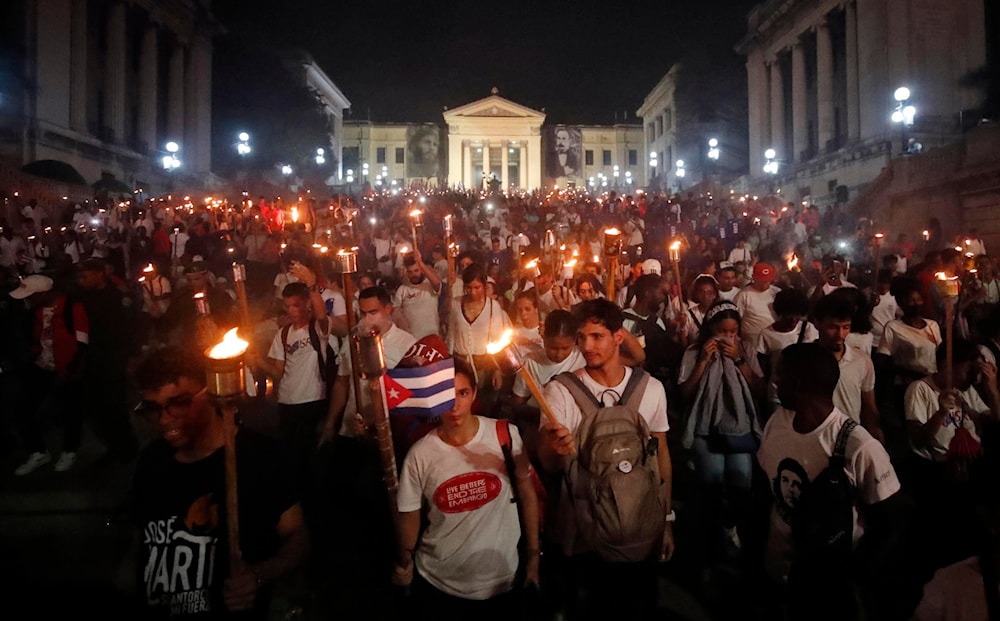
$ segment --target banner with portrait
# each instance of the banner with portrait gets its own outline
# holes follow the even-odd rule
[[[444,178],[447,174],[447,132],[442,128],[435,125],[420,125],[407,128],[406,176],[410,179],[423,178]]]
[[[580,178],[583,174],[583,165],[582,128],[557,125],[546,129],[545,134],[546,141],[545,152],[545,173],[548,178],[556,179],[561,178]]]

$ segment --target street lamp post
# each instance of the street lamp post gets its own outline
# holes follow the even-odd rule
[[[657,178],[657,151],[651,151],[649,155],[649,165],[652,171],[650,180],[647,185],[652,185]]]
[[[920,150],[921,146],[917,143],[910,145],[908,135],[909,129],[915,123],[916,107],[910,102],[911,92],[906,86],[897,88],[894,92],[894,99],[896,102],[891,115],[892,122],[901,125],[902,145],[902,153],[906,154],[916,152]]]
[[[238,134],[238,141],[236,145],[237,154],[244,158],[251,153],[252,149],[249,143],[250,137],[247,132],[243,131]]]
[[[181,161],[178,156],[180,149],[178,142],[170,141],[165,144],[165,148],[167,155],[162,158],[162,163],[163,167],[167,172],[171,172],[181,166]]]
[[[325,152],[324,148],[321,147],[316,149],[315,162],[318,165],[322,165],[326,163]]]
[[[769,193],[774,193],[774,179],[778,172],[779,168],[776,151],[772,148],[769,148],[765,151],[764,156],[766,161],[763,167],[763,172],[768,175],[769,185]]]
[[[685,161],[681,159],[676,160],[676,167],[677,169],[675,175],[677,179],[678,192],[682,191],[682,181],[680,181],[686,177]]]

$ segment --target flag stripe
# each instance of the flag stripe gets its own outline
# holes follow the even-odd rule
[[[435,363],[417,367],[397,367],[388,371],[395,379],[399,380],[407,378],[423,377],[454,368],[454,359],[448,358]]]
[[[437,385],[446,381],[453,381],[454,373],[454,369],[445,369],[434,373],[415,377],[405,377],[401,378],[390,372],[390,375],[396,382],[410,390],[424,388],[422,387]]]
[[[432,386],[423,386],[419,387],[405,386],[412,394],[410,398],[423,398],[430,397],[439,393],[452,394],[454,389],[454,378],[449,378]]]
[[[431,418],[440,416],[452,409],[455,400],[450,400],[433,408],[421,407],[398,407],[390,410],[390,416],[413,416],[421,418]]]

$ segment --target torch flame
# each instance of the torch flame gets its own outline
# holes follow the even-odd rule
[[[418,218],[421,214],[422,216],[422,211],[418,209],[415,209],[410,212],[409,216],[412,218]]]
[[[532,259],[532,260],[528,262],[525,266],[526,269],[534,269],[537,267],[538,263],[538,259]]]
[[[244,354],[248,347],[249,343],[241,339],[237,335],[237,327],[225,333],[222,341],[211,348],[208,353],[208,357],[214,359],[226,359],[239,357]]]
[[[154,267],[152,263],[150,263],[141,270],[145,273],[151,273],[154,271]]]
[[[292,208],[291,206],[291,214],[293,222],[297,223],[299,219],[299,212],[297,207],[293,206]]]
[[[605,235],[612,236],[616,236],[621,234],[619,230],[616,228],[610,228],[603,231]]]
[[[936,272],[934,276],[938,280],[943,281],[948,280],[947,275],[943,272]]]
[[[593,257],[593,261],[594,263],[598,263],[600,262],[600,258],[598,255],[594,255]]]
[[[409,252],[410,251],[408,246],[404,245],[402,247],[401,245],[400,250],[399,249],[400,254],[405,254]]]
[[[577,263],[577,259],[574,258],[569,261],[564,263],[563,266],[571,268],[575,267]]]
[[[799,260],[798,258],[793,252],[786,260],[787,269],[790,271],[794,270],[798,266]]]
[[[679,251],[679,250],[681,246],[681,242],[678,240],[679,241],[674,241],[669,247],[670,250],[675,251]]]
[[[499,341],[488,343],[486,349],[487,354],[494,355],[504,350],[510,343],[512,338],[513,332],[511,329],[507,329],[502,335]]]

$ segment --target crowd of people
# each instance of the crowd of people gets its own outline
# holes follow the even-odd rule
[[[78,456],[85,427],[108,449],[99,462],[135,468],[130,514],[138,533],[136,600],[150,618],[217,618],[237,610],[266,619],[275,589],[286,589],[295,607],[315,617],[650,619],[664,613],[658,579],[666,574],[694,590],[721,619],[736,611],[766,619],[987,619],[999,614],[1000,497],[995,482],[995,424],[999,415],[1000,293],[995,264],[976,231],[948,240],[934,219],[921,231],[886,231],[838,206],[785,203],[780,197],[588,193],[571,190],[532,193],[397,191],[317,199],[182,197],[104,199],[60,209],[5,202],[0,261],[8,294],[0,305],[4,453],[17,458],[16,477],[88,467]],[[389,484],[372,395],[361,383],[354,337],[378,332],[387,369],[420,368],[449,360],[448,410],[433,416],[394,415],[391,425],[398,488]],[[237,446],[239,545],[232,547],[226,527],[226,428],[206,387],[204,352],[234,326],[250,342]],[[423,398],[442,380],[435,374],[409,392]],[[506,338],[519,371],[497,362]],[[258,412],[273,413],[273,424],[254,424]]]

